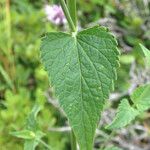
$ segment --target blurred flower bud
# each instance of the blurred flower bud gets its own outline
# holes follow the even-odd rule
[[[66,24],[67,21],[61,7],[58,5],[45,5],[45,12],[47,16],[47,19],[52,23],[56,25],[61,25]]]

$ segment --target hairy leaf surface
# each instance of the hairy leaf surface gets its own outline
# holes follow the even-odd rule
[[[92,28],[84,30],[74,35],[66,34],[68,33],[56,32],[48,33],[43,39],[41,49],[41,57],[45,67],[48,72],[49,77],[51,84],[55,89],[55,93],[59,100],[62,108],[63,108],[69,120],[69,122],[74,132],[78,142],[81,150],[92,150],[94,134],[99,120],[100,112],[102,111],[104,102],[108,97],[110,91],[113,87],[113,81],[116,77],[116,67],[118,67],[118,55],[119,53],[116,47],[117,45],[116,41],[112,35],[104,28],[96,26]]]
[[[144,111],[150,108],[150,84],[146,84],[148,85],[141,86],[136,89],[131,96],[131,99],[139,111]]]
[[[117,114],[114,119],[112,123],[108,126],[107,125],[107,129],[111,129],[124,127],[124,126],[128,125],[131,121],[135,119],[135,118],[139,113],[138,111],[131,106],[130,105],[127,99],[123,99],[119,105],[117,112]]]

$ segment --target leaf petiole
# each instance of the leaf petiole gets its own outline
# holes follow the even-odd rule
[[[70,28],[72,32],[76,32],[76,27],[70,15],[70,13],[64,0],[60,0],[60,3],[64,13],[68,22]]]
[[[70,13],[70,15],[72,19],[75,26],[76,28],[77,24],[77,18],[76,5],[76,0],[67,0],[67,3],[68,9]]]

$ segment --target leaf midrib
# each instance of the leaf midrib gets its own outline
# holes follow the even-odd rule
[[[79,70],[80,74],[80,85],[81,99],[81,105],[82,111],[83,113],[81,113],[81,117],[83,121],[84,122],[81,121],[84,131],[87,131],[86,130],[85,126],[84,121],[85,123],[83,115],[84,114],[84,111],[83,104],[84,106],[83,102],[83,98],[82,85],[82,75],[83,77],[82,72],[80,60],[79,51],[77,45],[77,39],[78,38],[74,37],[75,43],[75,49],[77,52],[77,57],[79,65],[79,68],[80,72]],[[85,140],[86,142],[86,149],[88,150],[88,148],[87,137],[86,132],[84,132],[85,134],[84,135],[84,139],[87,139]]]

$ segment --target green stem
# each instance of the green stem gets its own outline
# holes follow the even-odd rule
[[[70,28],[72,32],[76,32],[76,28],[71,17],[68,9],[64,0],[60,0],[60,3],[64,13],[68,22]]]
[[[38,139],[37,141],[38,141],[45,146],[48,150],[52,150],[53,149],[42,140]]]
[[[73,130],[71,130],[71,150],[77,150],[77,147],[76,138],[74,134]]]
[[[76,0],[67,0],[67,3],[68,9],[70,13],[72,19],[75,26],[76,28],[77,24],[77,19],[76,6]]]
[[[5,53],[8,58],[9,62],[11,64],[11,68],[10,66],[8,73],[9,74],[12,81],[15,82],[16,69],[15,66],[15,57],[13,53],[12,47],[12,43],[11,30],[11,15],[10,2],[11,4],[10,0],[6,0],[5,3],[6,11],[5,15],[6,13],[6,19],[5,17],[6,23],[6,30],[7,44],[7,48],[6,53]],[[15,88],[13,85],[13,89],[15,92]]]
[[[11,51],[11,43],[12,45],[11,40],[12,42],[11,37],[11,23],[10,10],[10,0],[6,0],[6,25],[7,31],[8,45],[8,50]]]

